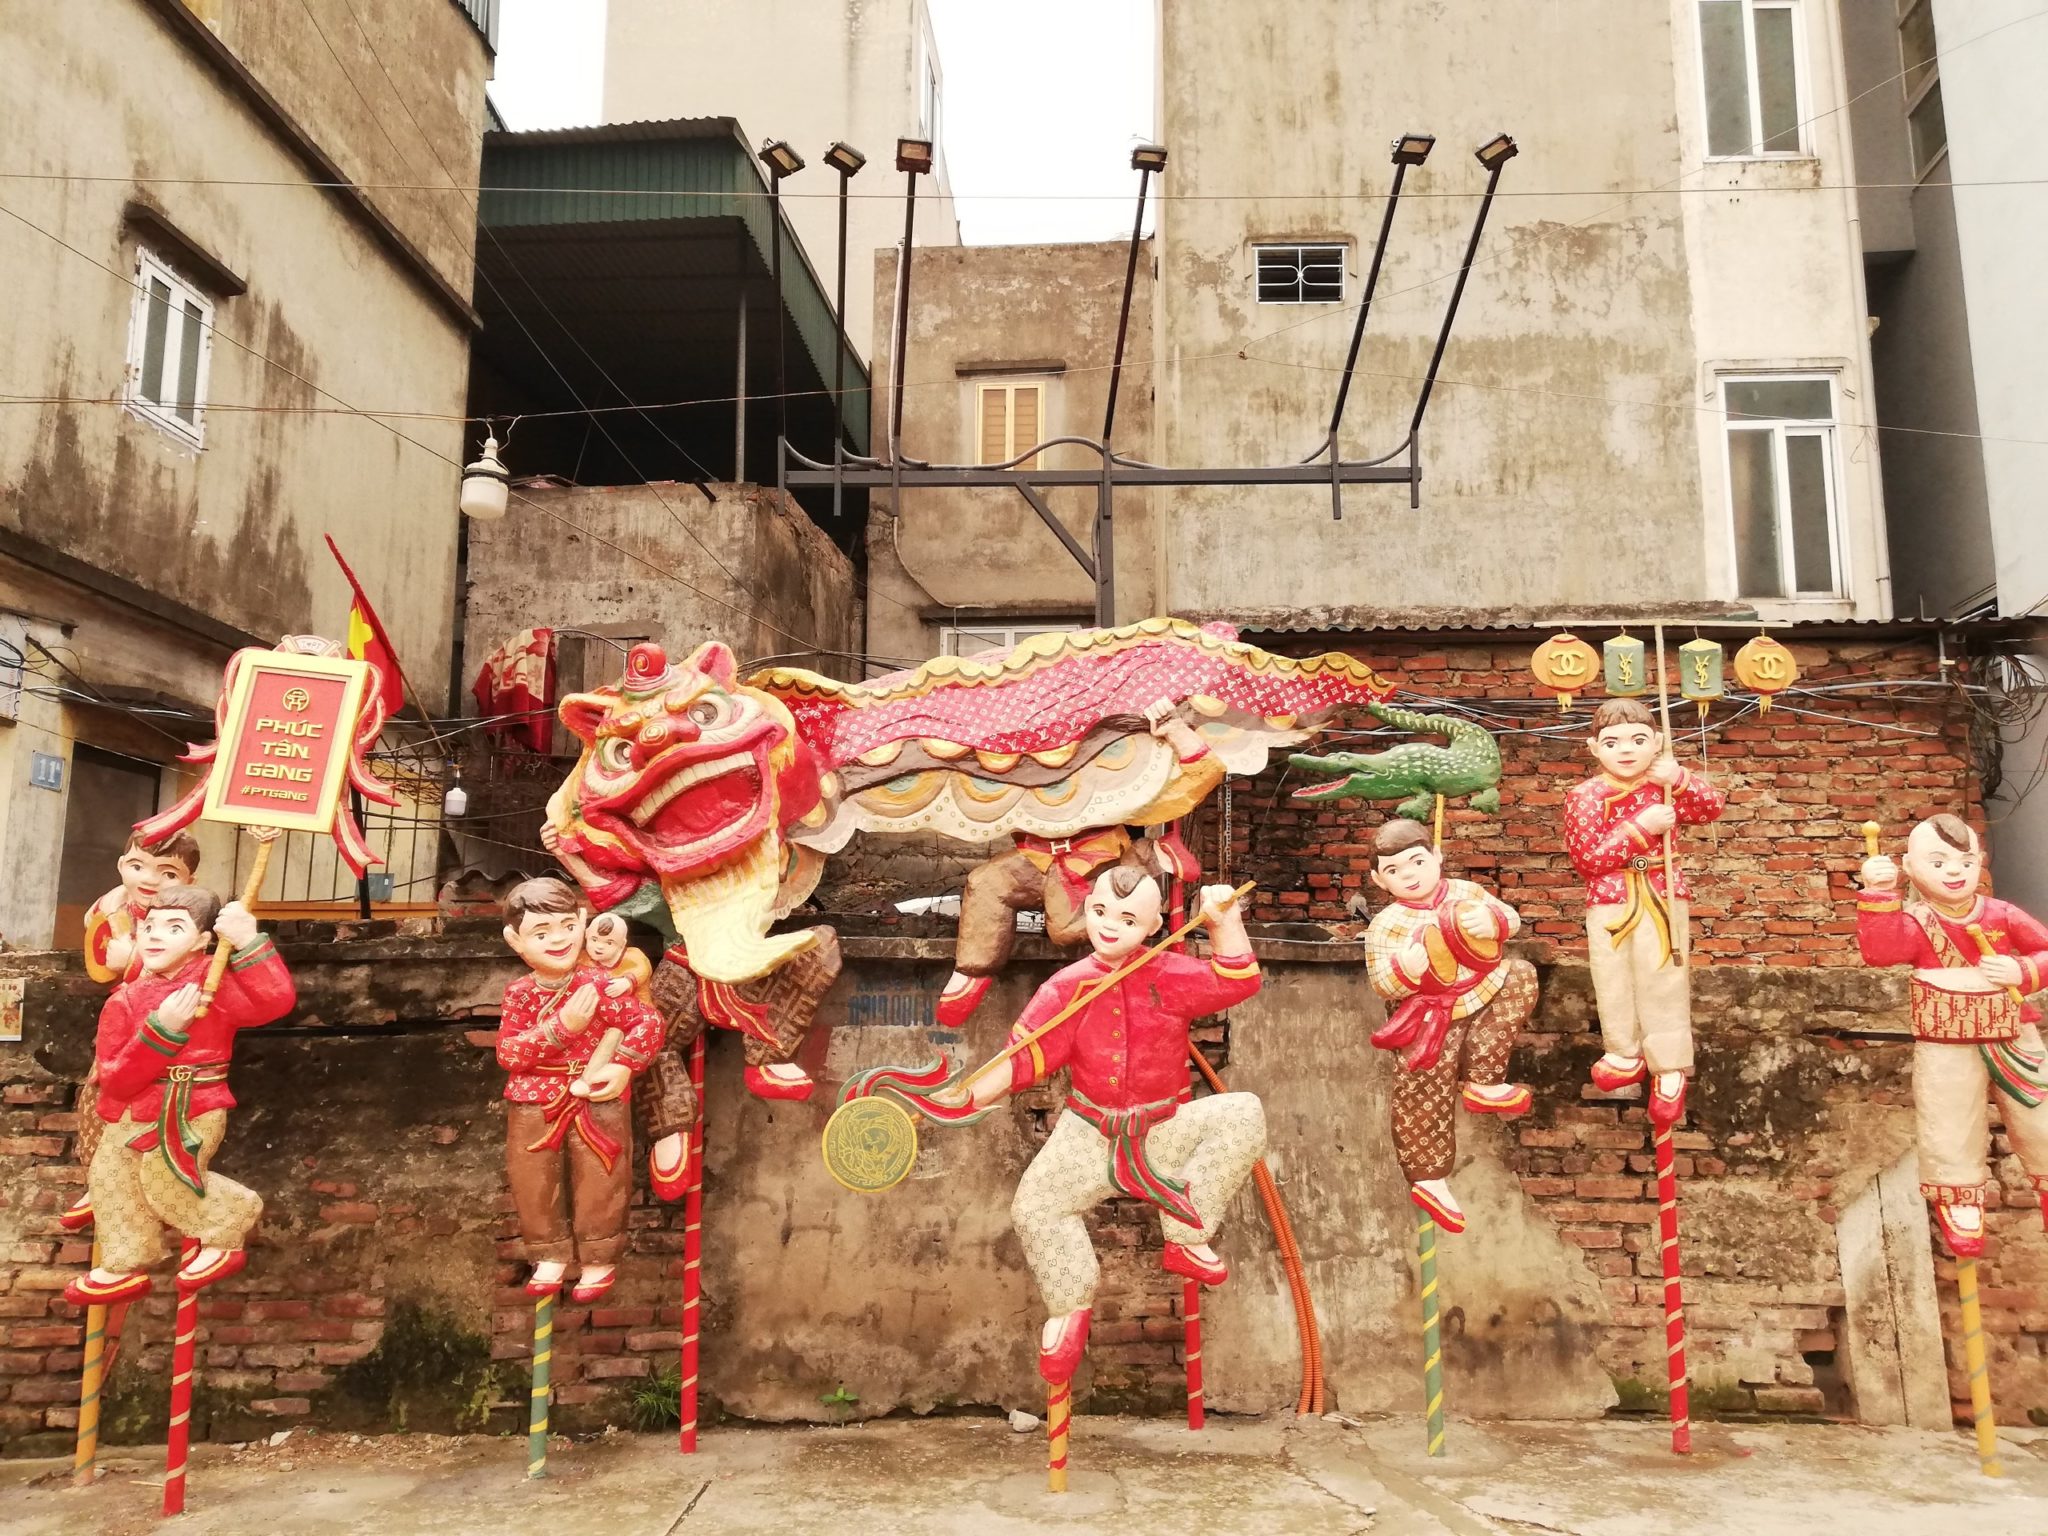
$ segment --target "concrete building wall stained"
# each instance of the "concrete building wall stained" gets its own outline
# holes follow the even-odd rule
[[[231,3],[193,9],[217,22],[217,38],[176,6],[151,0],[94,0],[78,7],[14,3],[0,9],[0,134],[24,166],[94,172],[93,179],[11,182],[0,263],[9,276],[12,320],[0,336],[0,378],[41,402],[0,413],[0,604],[43,622],[64,665],[36,658],[33,685],[145,698],[210,716],[225,655],[290,631],[341,635],[350,599],[320,536],[332,532],[375,600],[424,708],[447,704],[468,326],[450,285],[466,296],[471,221],[459,206],[435,222],[396,196],[379,205],[401,239],[430,254],[422,268],[344,196],[307,185],[318,176],[210,48],[222,42],[290,120],[348,172],[382,182],[413,180],[426,150],[401,115],[363,107],[309,32],[280,26],[267,7]],[[216,299],[202,444],[198,449],[123,407],[138,247],[150,249]],[[473,181],[488,59],[482,41],[454,5],[379,1],[356,10],[455,177]],[[51,918],[39,871],[54,873],[53,846],[10,820],[7,941],[48,942]],[[126,717],[70,697],[56,728],[66,743],[122,735]],[[347,15],[336,5],[320,16],[355,79],[389,93]],[[172,717],[144,736],[149,759],[166,764],[182,750],[186,724]],[[27,758],[22,733],[0,726],[10,777]],[[386,427],[337,405],[422,413]],[[415,170],[401,175],[377,120],[413,155]],[[238,295],[218,290],[216,266],[247,285]]]

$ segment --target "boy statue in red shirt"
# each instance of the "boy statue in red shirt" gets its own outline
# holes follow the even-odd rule
[[[214,893],[193,885],[160,889],[135,932],[139,971],[114,991],[101,1012],[95,1051],[100,1138],[88,1171],[88,1190],[103,1263],[65,1289],[67,1299],[83,1305],[131,1300],[151,1290],[148,1268],[163,1256],[165,1226],[201,1244],[177,1274],[177,1289],[185,1295],[242,1270],[246,1237],[264,1208],[259,1195],[211,1169],[235,1101],[226,1080],[236,1034],[283,1018],[296,1004],[295,984],[271,944],[239,901],[222,906]],[[215,933],[232,945],[231,957],[210,1003],[203,994]]]
[[[1144,1199],[1161,1209],[1165,1269],[1213,1287],[1227,1279],[1227,1267],[1210,1246],[1224,1212],[1266,1147],[1265,1118],[1257,1097],[1236,1091],[1190,1101],[1189,1028],[1194,1020],[1241,1002],[1258,991],[1262,979],[1230,887],[1218,885],[1202,889],[1202,916],[1210,935],[1211,958],[1166,952],[1112,985],[1005,1065],[971,1083],[971,1099],[983,1106],[1069,1066],[1073,1070],[1064,1112],[1021,1180],[1012,1204],[1012,1219],[1050,1315],[1041,1334],[1040,1373],[1053,1384],[1070,1381],[1085,1349],[1099,1267],[1082,1216],[1103,1200],[1122,1193]],[[1027,1035],[1139,952],[1163,925],[1162,896],[1157,880],[1134,865],[1116,865],[1096,878],[1083,910],[1092,955],[1059,971],[1039,988],[1010,1032],[1013,1042]]]
[[[516,885],[504,898],[505,940],[531,972],[506,987],[496,1057],[507,1073],[507,1172],[528,1259],[535,1265],[526,1293],[538,1297],[559,1293],[572,1261],[581,1267],[570,1297],[580,1305],[594,1302],[610,1291],[627,1239],[626,1223],[632,1190],[630,1086],[664,1043],[663,1015],[586,958],[586,911],[581,894],[558,879],[539,878]]]
[[[1673,864],[1675,889],[1666,890],[1665,839],[1678,827],[1711,824],[1726,808],[1719,788],[1675,762],[1648,706],[1633,697],[1607,699],[1595,712],[1588,749],[1603,772],[1571,789],[1565,801],[1565,838],[1571,862],[1586,883],[1589,963],[1605,1050],[1590,1072],[1594,1086],[1609,1093],[1653,1077],[1648,1111],[1652,1124],[1668,1127],[1682,1118],[1687,1081],[1694,1067],[1688,959],[1689,889],[1682,869]]]
[[[1978,894],[1985,858],[1977,834],[1960,817],[1941,813],[1913,827],[1902,862],[1874,854],[1861,866],[1857,932],[1863,960],[1873,966],[1912,965],[1911,1014],[1915,1039],[1913,1077],[1921,1187],[1949,1249],[1959,1260],[1979,1257],[1985,1244],[1981,1210],[1989,1177],[1987,1088],[1998,1088],[2006,1133],[2048,1215],[2048,1056],[2039,1033],[2040,1010],[2023,1000],[2048,984],[2048,928],[2011,903]],[[1902,902],[1899,891],[1901,865],[1913,892]]]

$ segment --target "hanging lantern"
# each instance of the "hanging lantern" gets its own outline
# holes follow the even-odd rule
[[[1796,660],[1787,647],[1767,635],[1758,635],[1740,648],[1734,658],[1735,675],[1742,686],[1757,694],[1760,714],[1768,714],[1773,694],[1787,688],[1798,679],[1799,671]]]
[[[1710,703],[1724,696],[1724,652],[1720,642],[1697,638],[1679,647],[1679,671],[1683,697],[1699,706],[1701,725],[1705,724]]]
[[[1616,697],[1630,697],[1642,694],[1647,690],[1646,653],[1644,642],[1624,634],[1608,639],[1603,646],[1603,680],[1606,693]]]
[[[1530,661],[1530,671],[1542,689],[1556,693],[1561,712],[1567,711],[1574,696],[1591,685],[1601,661],[1591,646],[1566,631],[1552,637],[1537,648]]]

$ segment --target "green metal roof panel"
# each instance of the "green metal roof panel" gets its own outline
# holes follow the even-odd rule
[[[744,227],[765,268],[772,266],[772,208],[765,177],[731,119],[709,118],[530,133],[492,133],[485,138],[479,221],[490,230],[735,220]],[[837,333],[831,302],[788,221],[784,219],[782,303],[822,379],[830,380]],[[848,428],[866,442],[869,372],[851,345],[846,347]]]

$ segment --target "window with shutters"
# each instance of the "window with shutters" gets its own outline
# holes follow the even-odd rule
[[[976,457],[981,464],[1006,464],[1045,439],[1046,430],[1048,379],[1035,379],[980,383],[975,388]],[[1026,469],[1040,468],[1043,455],[1036,455],[1015,466]]]
[[[1938,65],[1938,49],[1932,0],[1901,0],[1899,29],[1902,69],[1900,78],[1907,105],[1908,133],[1916,177],[1924,177],[1946,150],[1946,132]]]
[[[146,248],[138,250],[124,398],[130,410],[195,448],[203,445],[204,412],[214,312],[213,302]]]
[[[1711,158],[1736,159],[1803,156],[1808,153],[1804,135],[1804,55],[1798,0],[1701,0],[1698,6],[1708,149]]]
[[[1738,596],[1774,598],[1837,597],[1844,592],[1833,375],[1824,374],[1723,377],[1721,385],[1726,424],[1732,545]]]
[[[1347,247],[1341,244],[1291,244],[1255,246],[1257,301],[1272,304],[1341,303],[1344,299]]]

